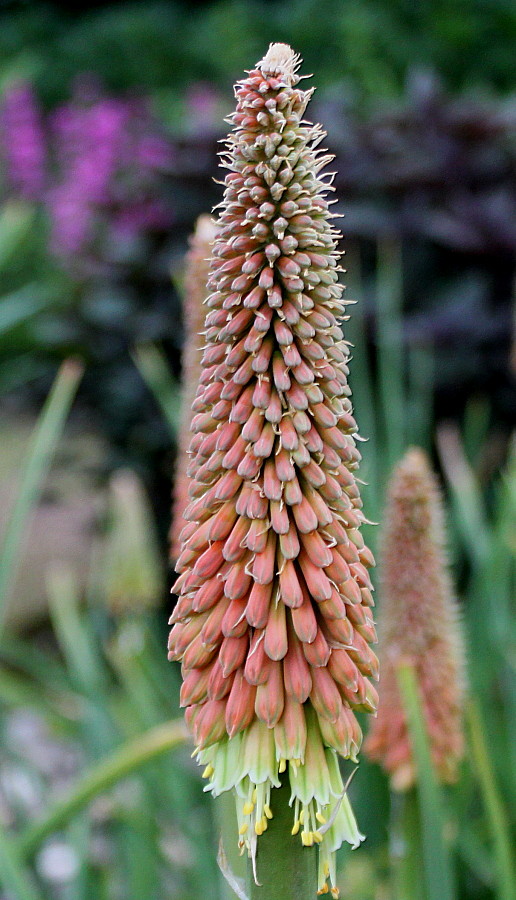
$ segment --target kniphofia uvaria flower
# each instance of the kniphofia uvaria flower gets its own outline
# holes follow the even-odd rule
[[[287,777],[291,787],[292,830],[307,847],[319,843],[319,891],[335,894],[335,850],[346,840],[356,847],[362,839],[344,789],[336,754],[355,760],[362,737],[353,710],[374,711],[378,697],[369,677],[377,678],[377,660],[369,645],[375,640],[369,567],[374,561],[359,532],[363,517],[355,473],[359,459],[347,377],[348,348],[337,322],[345,310],[338,281],[339,258],[328,198],[332,178],[321,174],[330,157],[317,148],[325,133],[303,119],[312,92],[299,89],[298,58],[287,45],[276,44],[236,88],[237,106],[223,164],[228,170],[211,265],[201,380],[195,401],[188,475],[192,479],[175,589],[180,596],[171,621],[170,658],[182,660],[183,680],[181,698],[212,793],[235,789],[241,844],[254,856],[256,842],[274,811],[274,789]]]
[[[182,356],[182,385],[181,422],[179,431],[177,451],[177,464],[174,482],[172,521],[170,535],[170,555],[173,562],[178,558],[180,551],[180,533],[184,524],[183,515],[188,503],[188,451],[191,435],[192,405],[194,401],[201,374],[201,350],[205,316],[204,301],[207,295],[207,282],[212,248],[216,233],[216,226],[214,220],[204,213],[197,220],[195,230],[190,240],[190,246],[186,259],[183,312],[185,335]]]
[[[395,469],[390,482],[383,529],[382,584],[380,615],[380,656],[382,667],[382,688],[378,714],[365,745],[368,755],[381,763],[389,774],[394,789],[406,790],[413,786],[415,777],[410,741],[397,680],[397,669],[402,664],[413,664],[421,695],[432,756],[437,775],[442,782],[455,780],[463,749],[462,715],[464,687],[464,662],[457,607],[445,561],[445,524],[439,488],[426,455],[418,448],[411,448]]]

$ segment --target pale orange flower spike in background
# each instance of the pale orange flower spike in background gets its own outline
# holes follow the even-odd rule
[[[201,380],[194,403],[188,474],[191,481],[174,590],[179,594],[169,644],[169,658],[182,661],[183,682],[181,698],[211,792],[235,789],[240,843],[254,858],[256,843],[274,812],[274,787],[288,777],[291,789],[292,829],[305,846],[319,845],[319,892],[338,894],[335,882],[335,852],[345,839],[356,847],[361,840],[338,766],[337,754],[355,760],[362,738],[353,710],[375,711],[378,696],[369,678],[377,679],[378,667],[369,643],[376,641],[368,567],[374,563],[358,529],[364,520],[355,473],[360,458],[347,378],[348,347],[337,324],[344,311],[337,244],[330,206],[331,176],[321,174],[331,158],[317,148],[325,134],[303,118],[312,91],[299,89],[298,58],[287,45],[276,44],[236,88],[237,105],[223,163],[227,170],[210,275]]]
[[[392,788],[405,791],[414,785],[415,775],[409,737],[397,681],[397,667],[405,662],[413,665],[420,690],[433,761],[439,781],[450,782],[456,780],[458,763],[463,755],[462,715],[464,688],[464,655],[458,619],[458,611],[445,561],[445,526],[439,486],[422,449],[411,448],[392,474],[384,520],[379,626],[382,673],[381,697],[378,714],[365,744],[365,750],[370,758],[380,762],[390,775]]]
[[[182,357],[182,389],[181,418],[177,450],[177,464],[174,482],[172,521],[170,533],[170,557],[173,562],[178,558],[180,551],[180,533],[184,525],[183,515],[189,501],[188,494],[189,481],[187,474],[189,461],[188,452],[191,436],[192,405],[195,399],[202,369],[201,364],[205,310],[204,304],[207,294],[207,283],[212,249],[217,229],[214,221],[209,215],[203,214],[197,218],[195,230],[190,239],[190,247],[186,257],[183,310],[184,328],[185,332]]]

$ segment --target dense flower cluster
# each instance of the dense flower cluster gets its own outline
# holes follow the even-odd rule
[[[404,791],[413,785],[415,777],[410,741],[397,682],[397,667],[404,662],[414,665],[421,694],[433,759],[439,778],[444,782],[454,781],[463,750],[462,714],[464,686],[464,660],[456,605],[444,558],[445,527],[439,488],[423,450],[413,448],[407,452],[392,476],[384,522],[382,581],[382,604],[380,612],[380,640],[382,671],[382,691],[378,714],[364,747],[371,758],[380,761],[391,777],[392,787]]]
[[[304,845],[319,844],[319,891],[338,893],[335,883],[335,851],[345,839],[356,846],[361,839],[339,772],[337,753],[355,760],[362,736],[353,710],[374,711],[378,697],[369,677],[377,678],[377,660],[369,645],[375,639],[369,566],[374,562],[358,530],[364,520],[355,474],[359,459],[347,377],[348,348],[337,323],[345,308],[338,283],[339,259],[327,193],[332,188],[320,173],[331,158],[317,148],[325,133],[303,119],[312,92],[299,89],[298,59],[289,47],[276,44],[236,88],[237,106],[223,164],[229,169],[213,252],[200,383],[195,400],[188,474],[192,480],[174,591],[179,594],[169,641],[169,658],[182,660],[183,680],[181,698],[212,793],[235,789],[241,843],[254,857],[256,842],[274,811],[273,788],[289,777],[294,829]]]
[[[205,316],[204,302],[206,298],[209,266],[213,243],[217,232],[214,220],[209,215],[201,215],[197,221],[195,231],[190,240],[190,247],[186,260],[183,314],[185,332],[182,356],[182,383],[181,422],[177,450],[177,465],[174,482],[173,510],[170,537],[170,558],[175,561],[180,553],[180,533],[184,524],[183,515],[188,503],[188,451],[191,435],[192,405],[194,401],[201,374],[201,347]]]

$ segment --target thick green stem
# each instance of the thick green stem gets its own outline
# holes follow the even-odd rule
[[[224,856],[230,875],[243,885],[245,881],[246,863],[244,856],[240,855],[238,848],[238,826],[235,803],[233,792],[227,791],[214,799],[213,803],[215,820],[223,849]],[[219,865],[223,876],[221,892],[222,900],[234,900],[235,893],[229,882],[226,867],[221,865],[219,849]]]
[[[471,700],[467,708],[467,716],[469,728],[472,760],[476,770],[484,804],[496,862],[495,869],[499,900],[516,900],[516,883],[509,825],[503,801],[497,786],[485,739],[478,705]]]
[[[391,824],[389,846],[394,893],[397,900],[424,900],[425,896],[421,874],[423,867],[420,826],[420,817],[416,791],[414,789],[402,794],[393,794],[391,798]]]
[[[279,789],[274,789],[271,796],[271,805],[274,817],[269,821],[267,830],[258,838],[257,847],[256,870],[258,885],[254,879],[251,859],[248,864],[247,893],[249,900],[314,900],[317,892],[317,854],[316,847],[303,847],[299,837],[291,835],[293,820],[292,808],[288,806],[290,795],[290,787],[287,779]]]
[[[421,874],[421,880],[424,885],[426,900],[454,900],[455,894],[448,850],[444,840],[444,814],[440,790],[435,777],[418,686],[413,667],[407,664],[398,666],[398,681],[405,711],[417,773],[417,794],[419,817],[418,828],[421,839],[421,848],[423,863]]]

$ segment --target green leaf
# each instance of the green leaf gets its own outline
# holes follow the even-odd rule
[[[379,394],[382,408],[386,445],[386,453],[390,468],[400,459],[405,443],[405,417],[404,352],[402,328],[403,300],[403,280],[401,247],[399,241],[385,238],[378,245],[377,290],[377,331]]]
[[[180,394],[179,387],[172,376],[164,353],[156,346],[148,344],[138,346],[131,355],[144,380],[153,394],[161,409],[173,440],[176,440],[180,416]]]
[[[478,705],[472,700],[467,705],[467,721],[469,730],[472,759],[476,770],[481,791],[496,862],[494,868],[498,900],[516,900],[516,875],[513,864],[512,847],[509,826],[503,802],[497,787],[487,747]]]
[[[52,297],[52,293],[50,287],[44,284],[36,282],[24,286],[18,290],[1,297],[0,308],[0,339],[9,333],[12,329],[21,324],[45,308]]]
[[[42,896],[36,887],[30,875],[25,871],[16,847],[10,843],[1,827],[0,830],[0,886],[15,900],[42,900]]]
[[[8,592],[14,580],[21,551],[21,544],[29,515],[38,502],[44,477],[50,465],[53,454],[78,386],[83,370],[82,364],[76,360],[69,359],[62,364],[36,426],[22,474],[20,488],[8,521],[3,543],[0,549],[0,635],[5,621]]]
[[[79,595],[77,583],[72,572],[65,564],[54,563],[47,572],[47,590],[53,627],[70,672],[73,676],[77,685],[88,694],[94,694],[101,685],[104,673],[100,659],[79,609]]]
[[[454,896],[452,876],[448,853],[443,839],[444,821],[441,794],[435,777],[417,682],[413,667],[409,665],[401,665],[398,669],[398,679],[416,766],[419,813],[419,822],[423,861],[423,877],[427,900],[453,900]]]
[[[150,730],[143,735],[124,744],[88,772],[66,796],[54,804],[43,819],[29,826],[19,839],[18,846],[21,856],[28,856],[34,853],[43,840],[66,823],[95,797],[111,787],[120,780],[138,769],[148,762],[173,749],[188,738],[188,734],[185,723],[181,720],[164,723]]]
[[[9,264],[13,255],[18,248],[31,227],[34,220],[34,208],[28,204],[18,201],[10,201],[4,204],[0,212],[0,270],[5,269]]]

